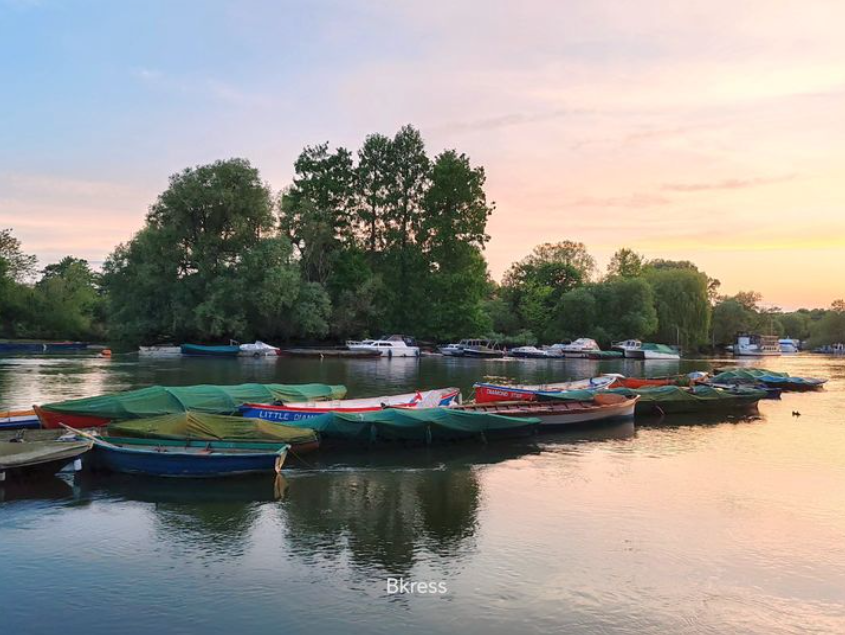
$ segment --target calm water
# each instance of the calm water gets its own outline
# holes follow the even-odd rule
[[[774,369],[831,378],[826,391],[762,402],[758,418],[621,425],[591,433],[543,436],[534,442],[317,458],[312,466],[289,471],[282,483],[267,479],[202,484],[114,477],[91,480],[65,475],[29,490],[0,489],[0,633],[122,634],[149,633],[492,633],[844,633],[845,622],[845,360],[804,356],[767,362]],[[642,363],[449,360],[159,360],[30,357],[0,359],[0,406],[9,407],[147,385],[260,381],[345,383],[353,397],[451,385],[466,389],[483,376],[537,381],[587,376],[601,370],[643,375]],[[387,595],[387,577],[446,584],[443,595]],[[707,368],[713,363],[704,360],[648,368],[648,375]]]

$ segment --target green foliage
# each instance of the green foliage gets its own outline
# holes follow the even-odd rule
[[[845,343],[845,301],[841,300],[837,300],[832,303],[830,310],[826,312],[822,318],[811,327],[811,338],[810,342],[811,346],[821,346],[841,343]]]
[[[303,282],[288,239],[275,233],[270,194],[257,172],[246,160],[234,159],[186,170],[170,178],[170,186],[150,209],[145,228],[128,244],[119,246],[105,263],[103,283],[108,291],[110,334],[116,339],[135,343],[165,340],[219,341],[228,338],[274,338],[324,336],[328,328],[329,301],[320,284]]]
[[[696,348],[708,342],[711,311],[708,292],[708,277],[694,268],[684,267],[649,267],[646,272],[646,278],[653,288],[658,319],[657,340],[666,343],[676,343],[687,349]]]
[[[12,235],[12,229],[1,229],[0,234],[0,277],[8,279],[20,284],[33,275],[35,271],[37,261],[34,255],[24,254],[21,250],[21,243],[19,239]]]
[[[607,276],[612,277],[635,278],[639,277],[642,273],[645,261],[644,257],[636,252],[628,248],[621,248],[615,252],[609,263],[607,270]]]

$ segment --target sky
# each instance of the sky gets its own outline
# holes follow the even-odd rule
[[[0,227],[10,227],[43,266],[71,253],[99,264],[116,244],[130,239],[170,175],[186,167],[235,156],[248,158],[276,191],[290,184],[294,159],[305,145],[323,142],[355,149],[370,132],[392,134],[407,122],[422,130],[430,155],[455,147],[487,170],[487,196],[496,203],[486,255],[494,279],[541,242],[583,241],[602,268],[617,248],[630,247],[651,258],[688,259],[722,282],[723,293],[757,289],[766,304],[790,309],[827,306],[845,293],[845,3],[840,0],[638,0],[304,1],[300,2],[0,0]]]

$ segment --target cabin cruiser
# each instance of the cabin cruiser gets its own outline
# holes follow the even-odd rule
[[[272,346],[261,341],[259,340],[253,343],[242,344],[239,346],[240,350],[238,355],[244,357],[254,357],[273,356],[278,355],[279,351],[277,347]]]
[[[414,345],[409,345],[408,340],[414,341],[399,335],[393,335],[382,339],[370,340],[364,340],[360,342],[351,341],[347,342],[347,348],[352,351],[367,352],[377,352],[383,357],[393,358],[394,357],[420,357],[420,348]]]
[[[765,356],[781,356],[781,350],[777,336],[747,335],[740,335],[732,349],[733,355],[738,356],[760,357]]]
[[[629,358],[637,358],[642,359],[643,357],[641,353],[642,343],[639,339],[629,339],[611,344],[612,349],[623,353],[624,357]]]
[[[788,338],[783,338],[778,341],[779,347],[782,354],[791,354],[798,353],[800,349],[800,340]]]
[[[534,346],[522,346],[511,349],[509,352],[510,356],[521,358],[548,358],[547,352]]]
[[[496,342],[484,339],[480,340],[468,340],[468,344],[464,347],[463,354],[464,357],[480,358],[499,358],[504,357],[505,352]]]
[[[587,358],[590,353],[594,353],[601,350],[598,344],[595,340],[588,338],[578,338],[570,343],[562,344],[555,344],[549,349],[548,354],[551,357],[582,358]]]
[[[463,343],[466,340],[462,340],[459,344],[452,343],[444,346],[439,347],[439,352],[445,356],[463,356]]]

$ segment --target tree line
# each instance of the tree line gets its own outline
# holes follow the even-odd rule
[[[618,339],[635,338],[677,344],[688,350],[730,343],[741,330],[810,339],[815,345],[845,341],[845,302],[835,302],[829,310],[788,312],[761,308],[759,294],[747,291],[731,297],[719,296],[719,283],[688,261],[649,260],[630,249],[620,248],[602,274],[582,242],[543,243],[509,268],[499,285],[490,279],[484,255],[487,221],[496,206],[486,198],[484,169],[453,148],[430,157],[418,129],[406,125],[393,136],[370,134],[356,151],[321,144],[304,148],[295,163],[292,185],[276,194],[246,159],[232,159],[186,169],[170,177],[169,184],[148,210],[143,227],[127,242],[116,247],[97,273],[86,261],[70,256],[37,272],[35,258],[26,254],[10,230],[0,231],[0,337],[102,339],[129,345],[160,342],[247,340],[258,338],[270,341],[335,340],[399,332],[438,342],[486,335],[512,345],[546,343],[591,336],[605,346]]]

